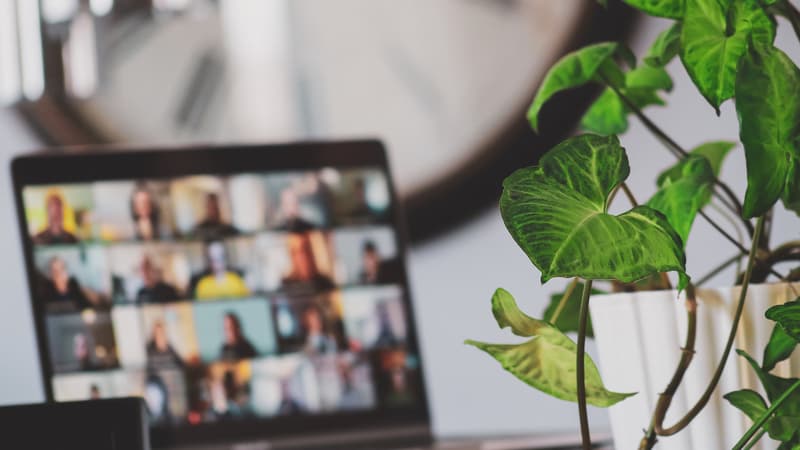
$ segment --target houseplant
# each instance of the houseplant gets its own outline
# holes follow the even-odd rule
[[[543,284],[553,277],[573,278],[565,292],[556,297],[541,321],[521,313],[510,293],[498,288],[492,299],[492,313],[500,326],[530,340],[514,345],[466,341],[496,358],[504,368],[531,386],[553,396],[578,403],[583,448],[590,448],[586,404],[608,408],[634,394],[607,390],[594,363],[584,352],[589,322],[589,301],[596,280],[610,281],[613,290],[670,289],[676,280],[677,292],[686,294],[687,340],[669,384],[661,392],[650,422],[636,425],[645,429],[639,447],[652,449],[660,435],[672,435],[686,428],[712,397],[732,350],[750,285],[774,277],[784,282],[800,279],[800,267],[783,274],[774,267],[780,262],[800,260],[800,241],[770,246],[769,226],[772,208],[782,207],[800,214],[800,70],[774,43],[778,15],[787,19],[800,39],[800,12],[787,0],[623,0],[650,15],[673,19],[675,23],[659,35],[641,64],[623,44],[601,43],[580,49],[559,60],[547,74],[529,109],[528,118],[536,131],[541,107],[559,92],[591,82],[606,86],[581,123],[590,133],[569,138],[546,153],[537,166],[519,169],[504,181],[500,209],[508,231],[540,272]],[[738,274],[738,297],[719,365],[694,406],[671,427],[664,424],[666,414],[691,362],[697,325],[697,287],[685,270],[686,240],[698,214],[746,256],[745,268]],[[699,92],[718,113],[721,103],[734,98],[747,167],[747,189],[743,202],[718,177],[720,165],[735,143],[712,142],[687,152],[643,113],[645,107],[664,103],[660,95],[673,85],[664,65],[678,56]],[[800,337],[800,308],[795,301],[769,309],[768,317],[776,321],[761,364],[749,358],[767,393],[767,400],[751,389],[727,393],[726,400],[753,419],[754,424],[733,447],[752,446],[764,433],[781,442],[781,449],[800,449],[800,382],[771,375],[768,371],[791,354]],[[631,168],[617,135],[627,130],[628,116],[635,115],[679,160],[658,177],[656,194],[641,206],[625,182]],[[703,211],[710,205],[720,205],[749,236],[745,245]],[[635,207],[619,215],[609,214],[609,206],[621,191]],[[577,343],[564,334],[576,330]],[[741,256],[725,262],[724,267],[740,260]]]

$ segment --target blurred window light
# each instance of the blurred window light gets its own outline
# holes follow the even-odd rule
[[[180,11],[184,10],[188,8],[192,2],[192,0],[153,0],[153,5],[155,9],[165,11]]]
[[[99,17],[104,16],[110,12],[113,8],[114,4],[114,0],[90,0],[90,8],[93,14]]]
[[[41,96],[44,90],[44,72],[40,15],[39,2],[35,0],[22,0],[17,2],[17,15],[19,30],[19,37],[21,54],[22,90],[26,98],[30,100],[36,100]]]
[[[42,16],[45,21],[49,23],[58,23],[70,20],[75,14],[78,8],[79,2],[78,0],[42,0],[41,5],[42,11]],[[34,3],[35,1],[28,0],[29,3]],[[23,3],[27,1],[22,0]]]
[[[95,92],[98,80],[97,71],[97,51],[95,31],[93,18],[89,12],[82,12],[71,22],[69,37],[62,50],[67,88],[70,94],[79,98],[88,98]]]
[[[0,0],[0,104],[8,104],[17,101],[21,94],[21,87],[18,46],[16,17],[14,0]]]

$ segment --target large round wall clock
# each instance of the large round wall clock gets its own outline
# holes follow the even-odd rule
[[[127,143],[132,144],[184,144],[194,142],[253,142],[364,137],[378,137],[387,144],[396,182],[409,219],[411,239],[418,242],[452,227],[497,201],[502,178],[515,168],[535,161],[541,152],[573,129],[591,97],[587,92],[565,97],[547,110],[545,134],[535,136],[524,121],[524,111],[548,66],[567,51],[594,41],[624,39],[634,17],[627,8],[612,4],[607,10],[591,0],[41,0],[38,12],[41,31],[43,89],[27,93],[29,100],[18,103],[24,114],[51,144]]]

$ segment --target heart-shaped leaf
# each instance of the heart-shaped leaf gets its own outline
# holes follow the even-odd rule
[[[653,16],[677,19],[683,17],[684,0],[623,0],[628,4],[648,14]]]
[[[660,188],[652,198],[648,201],[647,205],[661,212],[680,236],[685,248],[691,227],[698,212],[710,201],[714,183],[714,174],[710,163],[704,156],[691,155],[678,165],[680,172],[670,170],[665,177],[659,177]]]
[[[736,82],[736,107],[740,124],[740,137],[745,150],[748,184],[742,213],[748,218],[764,214],[782,195],[787,206],[793,205],[793,199],[800,199],[800,171],[798,167],[800,163],[800,71],[788,57],[777,48],[752,45],[740,64]],[[800,213],[800,207],[795,211]]]
[[[584,286],[584,282],[578,282],[570,294],[558,316],[554,322],[552,319],[566,291],[557,293],[550,296],[550,302],[543,315],[543,320],[547,321],[564,333],[571,332],[577,332],[579,324],[579,315],[582,292]],[[593,337],[593,329],[590,316],[589,316],[587,325],[586,334],[587,337]],[[607,293],[597,289],[591,289],[591,295],[602,294]]]
[[[793,301],[771,307],[766,312],[765,317],[778,323],[785,332],[799,343],[800,343],[800,298]]]
[[[734,95],[734,87],[739,60],[745,53],[750,40],[757,44],[771,45],[775,36],[775,25],[755,0],[686,0],[681,36],[681,59],[689,75],[701,93],[718,112],[720,104]]]
[[[608,67],[608,63],[618,50],[619,44],[607,42],[588,46],[568,54],[555,63],[546,75],[526,115],[534,130],[538,132],[538,115],[545,102],[558,92],[577,87],[595,80],[599,72]]]
[[[796,340],[785,332],[782,326],[776,324],[773,329],[770,339],[764,351],[762,366],[763,370],[770,371],[774,368],[777,363],[789,358],[798,344]]]
[[[506,226],[514,239],[541,272],[543,283],[554,277],[580,277],[586,279],[613,279],[625,282],[632,282],[658,272],[676,271],[683,274],[685,261],[681,239],[662,214],[647,206],[636,207],[618,216],[607,214],[609,195],[628,177],[629,169],[627,157],[616,136],[581,135],[566,140],[540,158],[540,166],[521,169],[506,178],[500,208]]]
[[[577,401],[577,387],[576,370],[577,348],[574,342],[556,328],[546,322],[532,318],[520,311],[510,293],[502,289],[498,289],[492,299],[492,310],[500,328],[509,327],[515,335],[533,338],[521,344],[492,344],[468,340],[466,344],[475,346],[494,357],[505,369],[524,382],[541,391],[557,398],[573,402]],[[608,407],[634,394],[610,392],[604,387],[598,369],[589,356],[585,354],[585,379],[587,403],[599,407]]]
[[[734,391],[724,395],[723,397],[735,407],[743,412],[754,422],[758,420],[766,411],[768,407],[764,399],[755,391],[748,389],[741,389],[743,390]]]
[[[644,58],[645,63],[651,66],[658,67],[666,66],[680,51],[680,45],[681,23],[677,22],[670,27],[659,34],[651,46]]]

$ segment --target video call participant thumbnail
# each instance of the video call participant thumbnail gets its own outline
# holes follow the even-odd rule
[[[152,257],[145,254],[141,261],[140,266],[142,281],[142,286],[138,291],[136,297],[136,302],[141,303],[163,303],[178,300],[181,296],[177,289],[163,280],[161,268],[158,267]]]
[[[284,289],[290,292],[319,292],[333,289],[335,285],[331,278],[322,272],[315,257],[314,246],[312,242],[313,237],[321,237],[324,242],[324,236],[320,233],[289,233],[286,239],[290,262],[290,272],[283,277],[282,283]],[[322,242],[317,242],[318,251],[327,251],[323,246]]]
[[[73,244],[78,242],[76,236],[64,229],[64,201],[61,195],[52,191],[46,197],[45,206],[47,222],[44,229],[33,236],[33,240],[34,244],[42,245],[65,244]]]
[[[212,240],[218,240],[223,238],[235,236],[240,233],[237,228],[223,220],[220,203],[219,195],[216,193],[209,193],[205,195],[204,208],[204,217],[196,226],[192,233],[193,238],[207,241]]]
[[[276,343],[272,318],[269,313],[269,301],[263,298],[250,298],[246,299],[192,304],[195,326],[198,331],[197,341],[201,359],[206,363],[225,361],[229,362],[269,355],[276,353]]]
[[[206,269],[201,273],[195,276],[191,284],[192,286],[193,297],[199,300],[208,300],[226,298],[237,298],[249,296],[250,290],[241,274],[229,266],[227,250],[223,242],[218,240],[206,243],[205,249]]]
[[[131,217],[134,225],[134,235],[137,240],[147,241],[162,238],[161,221],[161,209],[154,195],[145,184],[141,183],[135,186],[131,195],[130,204]]]

